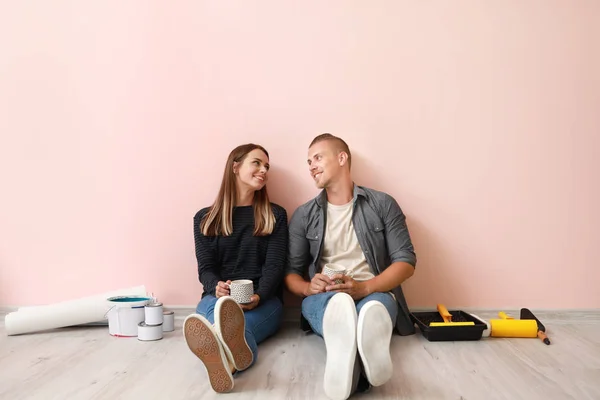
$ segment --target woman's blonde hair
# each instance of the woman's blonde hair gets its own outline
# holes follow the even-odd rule
[[[233,231],[232,216],[237,197],[237,193],[236,176],[234,172],[234,163],[241,163],[252,150],[259,149],[269,157],[268,152],[260,145],[249,143],[237,147],[230,153],[226,163],[219,192],[215,201],[203,218],[200,224],[201,233],[206,236],[215,236],[220,235],[227,236],[231,235]],[[271,234],[274,228],[275,222],[275,217],[273,213],[265,185],[262,189],[254,193],[253,201],[254,219],[255,223],[254,232],[254,236],[265,236]]]

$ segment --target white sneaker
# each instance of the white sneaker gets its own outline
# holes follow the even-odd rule
[[[189,348],[203,363],[207,371],[211,386],[215,392],[224,393],[231,391],[234,386],[234,382],[233,378],[226,355],[217,335],[215,330],[208,320],[202,316],[197,314],[191,314],[185,320],[183,326],[183,332]]]
[[[240,371],[247,369],[252,363],[253,359],[253,354],[245,339],[245,319],[244,312],[236,301],[232,297],[226,296],[218,299],[215,305],[214,312],[215,329],[217,334],[221,340],[225,351],[237,370]]]
[[[369,301],[362,307],[358,318],[357,331],[357,341],[358,351],[362,360],[365,374],[369,382],[372,386],[380,386],[387,382],[392,376],[393,366],[390,351],[390,345],[393,327],[391,319],[387,310],[383,304],[377,301]]]
[[[337,293],[329,300],[323,318],[323,336],[327,352],[324,379],[324,390],[327,396],[334,400],[344,400],[351,396],[354,367],[357,351],[356,334],[357,318],[355,302],[347,293]]]

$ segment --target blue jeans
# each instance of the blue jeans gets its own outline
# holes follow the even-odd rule
[[[314,332],[321,337],[323,337],[322,326],[323,328],[323,318],[326,306],[329,301],[337,292],[325,292],[306,297],[302,302],[302,314],[308,322]],[[362,307],[369,301],[373,300],[378,301],[384,305],[390,315],[392,321],[392,325],[395,325],[398,309],[398,305],[396,301],[390,293],[383,293],[377,292],[369,295],[361,300],[355,301],[358,315]]]
[[[275,297],[266,301],[252,310],[244,312],[245,320],[245,338],[253,354],[253,360],[252,365],[257,361],[257,345],[278,331],[282,321],[283,309],[282,301]],[[207,319],[211,324],[214,324],[214,308],[217,301],[217,297],[210,295],[206,295],[199,303],[196,309],[196,313],[201,315]]]

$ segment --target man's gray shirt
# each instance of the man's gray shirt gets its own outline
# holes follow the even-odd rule
[[[394,262],[405,262],[416,267],[416,257],[403,212],[394,198],[386,193],[355,185],[354,187],[352,220],[358,241],[373,274],[378,275]],[[289,225],[289,235],[288,272],[312,279],[316,273],[320,272],[320,257],[323,244],[326,225],[327,205],[326,191],[324,189],[318,196],[302,205],[294,212]],[[408,307],[400,285],[392,290],[399,305],[399,310],[396,322],[396,328],[400,335],[409,335],[415,332],[414,325],[410,319]]]

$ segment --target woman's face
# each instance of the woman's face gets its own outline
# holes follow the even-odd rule
[[[262,189],[265,185],[267,183],[269,166],[269,160],[266,154],[261,149],[254,149],[246,155],[243,161],[234,166],[234,172],[236,172],[236,178],[238,187],[250,189],[257,191]]]

